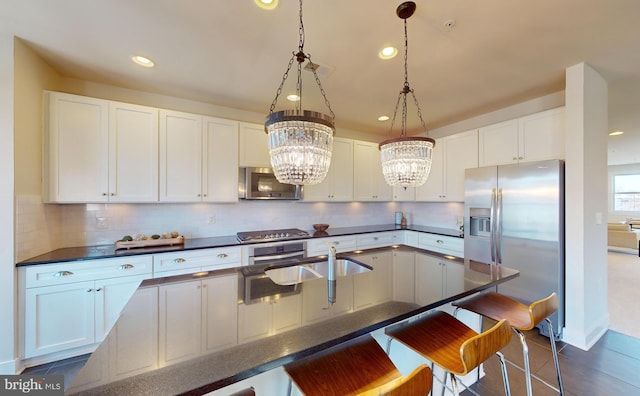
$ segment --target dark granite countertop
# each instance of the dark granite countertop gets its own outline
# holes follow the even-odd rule
[[[185,239],[184,244],[168,246],[142,248],[122,249],[116,250],[115,244],[109,245],[87,246],[62,248],[24,260],[16,264],[17,267],[73,261],[89,260],[158,253],[235,246],[241,245],[234,234],[231,236]],[[310,238],[330,237],[399,230],[408,230],[454,237],[462,237],[457,230],[416,225],[409,226],[405,228],[393,224],[389,225],[380,225],[349,227],[331,228],[321,233],[309,231]]]

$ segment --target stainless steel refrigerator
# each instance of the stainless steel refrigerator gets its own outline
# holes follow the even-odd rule
[[[558,160],[466,169],[465,192],[464,246],[466,258],[496,265],[503,265],[520,271],[520,277],[498,286],[498,292],[511,296],[527,304],[555,292],[559,295],[560,306],[558,312],[551,317],[556,338],[560,336],[564,322],[564,162]],[[541,333],[548,335],[547,326],[540,326]]]

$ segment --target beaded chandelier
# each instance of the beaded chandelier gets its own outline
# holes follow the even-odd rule
[[[331,108],[316,72],[317,66],[311,60],[310,55],[304,53],[304,28],[302,16],[302,0],[300,0],[299,23],[299,42],[298,51],[294,52],[278,89],[265,124],[265,130],[268,135],[268,144],[271,163],[277,180],[283,183],[297,185],[310,185],[317,184],[323,181],[327,174],[331,161],[333,137],[335,133],[334,120],[335,116]],[[302,65],[308,59],[308,65],[304,69],[310,69],[313,73],[318,86],[331,115],[327,115],[314,111],[302,110]],[[296,88],[298,101],[294,110],[283,110],[274,112],[277,101],[294,60],[297,61],[297,81]]]
[[[408,82],[407,59],[408,48],[407,19],[412,16],[416,8],[416,3],[409,1],[399,5],[396,11],[398,17],[404,20],[405,49],[404,66],[404,75],[405,79],[403,88],[400,92],[396,105],[391,126],[392,131],[400,103],[402,103],[402,113],[401,136],[397,138],[386,140],[379,144],[384,177],[386,182],[392,186],[413,187],[420,186],[426,182],[431,168],[433,148],[435,147],[435,140],[427,137],[406,137],[407,94],[411,93],[423,128],[426,132],[426,126],[416,97]]]

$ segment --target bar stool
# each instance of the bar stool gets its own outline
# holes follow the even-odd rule
[[[457,309],[464,309],[494,320],[507,319],[519,337],[522,345],[525,369],[525,376],[528,396],[532,395],[531,377],[528,353],[528,348],[523,331],[531,330],[543,320],[547,321],[550,337],[550,342],[555,365],[560,395],[564,395],[564,391],[555,341],[553,334],[553,327],[549,317],[558,310],[558,299],[555,292],[545,298],[534,302],[527,306],[507,296],[494,292],[486,292],[462,301],[452,303]]]
[[[454,394],[459,395],[456,377],[466,375],[476,368],[494,354],[498,355],[502,368],[504,386],[506,395],[510,396],[510,391],[507,372],[504,357],[500,351],[511,339],[510,325],[507,320],[500,321],[492,328],[482,333],[478,333],[447,313],[440,311],[435,311],[416,320],[402,323],[386,329],[385,333],[390,337],[402,343],[449,373],[452,383]],[[444,386],[446,386],[447,376],[445,376]]]
[[[413,396],[426,395],[430,392],[432,383],[432,374],[430,368],[426,365],[420,365],[405,377],[401,374],[379,344],[369,334],[343,345],[336,346],[286,365],[283,368],[302,393],[308,396],[317,395],[322,396],[337,395],[335,396],[362,395]]]

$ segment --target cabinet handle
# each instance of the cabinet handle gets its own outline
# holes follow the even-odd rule
[[[56,277],[65,276],[69,276],[73,275],[73,272],[69,271],[60,271],[55,273],[52,275]]]
[[[86,292],[88,292],[88,293],[93,291],[93,289],[87,289]]]
[[[443,240],[439,240],[439,239],[435,241],[439,244],[443,244],[445,242]]]
[[[227,258],[228,256],[229,255],[225,253],[221,253],[217,255],[217,257],[222,259],[223,258]]]
[[[108,195],[105,191],[104,193],[103,191],[102,196],[107,196]]]
[[[518,157],[514,157],[511,159],[515,160],[518,160]]]
[[[201,194],[197,194],[197,197],[201,197],[202,195]]]
[[[204,195],[203,193],[203,197],[207,197],[207,196],[206,192]]]
[[[376,237],[372,238],[376,241],[378,240],[378,237]]]
[[[208,285],[204,284],[203,283],[202,288],[206,288],[207,286]]]
[[[100,288],[98,288],[94,291],[99,292],[103,290],[104,289]]]
[[[520,160],[523,160],[525,158],[521,156],[517,158]]]
[[[111,196],[115,196],[117,194],[113,193],[108,194]]]
[[[119,267],[120,270],[128,270],[134,268],[134,266],[130,264],[124,264]]]
[[[338,245],[341,243],[339,241],[335,241],[331,243],[334,245]]]
[[[178,264],[186,262],[186,259],[182,258],[177,258],[173,260],[175,264],[176,263]]]

